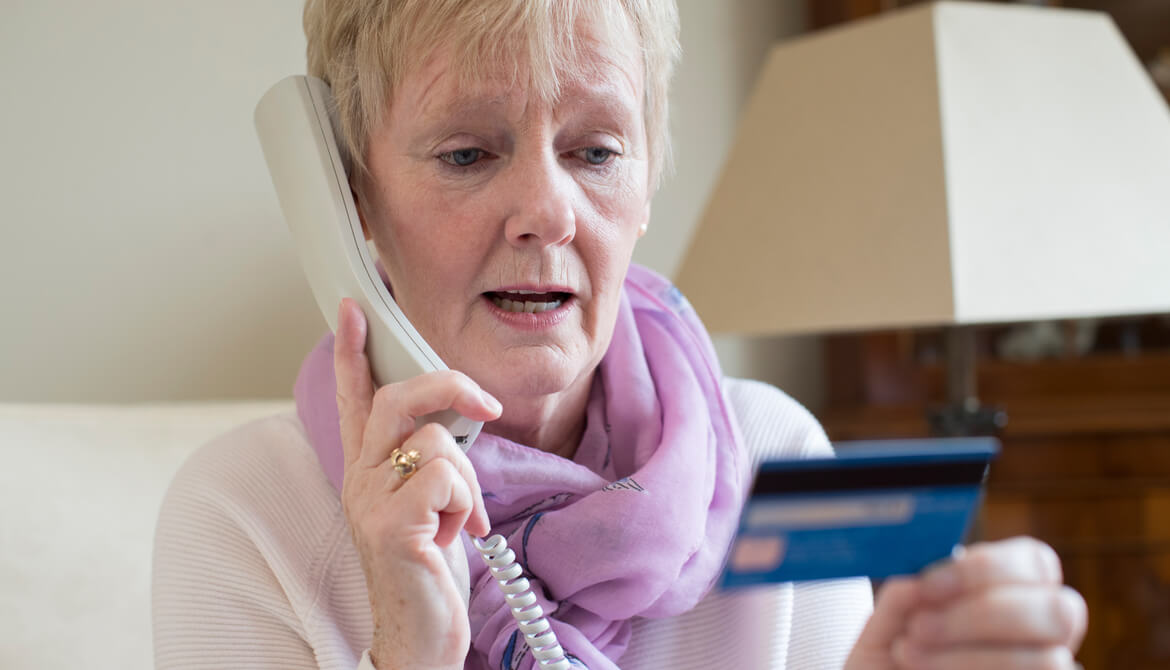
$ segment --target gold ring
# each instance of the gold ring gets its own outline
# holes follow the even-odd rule
[[[416,471],[421,455],[417,450],[411,450],[405,453],[397,447],[389,456],[395,470],[403,480],[409,479]]]

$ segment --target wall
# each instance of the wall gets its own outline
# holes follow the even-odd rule
[[[679,264],[733,140],[741,108],[751,92],[757,72],[773,42],[803,31],[805,2],[794,0],[737,0],[733,2],[713,2],[706,0],[679,0],[683,56],[673,85],[671,107],[676,169],[654,200],[651,228],[635,256],[635,260],[670,275]],[[818,337],[756,338],[717,335],[713,338],[726,374],[764,380],[781,387],[806,404],[819,406],[823,395],[820,343]],[[729,299],[766,301],[771,288],[745,287]]]
[[[204,0],[198,3],[154,3],[143,0],[9,0],[0,29],[0,75],[8,90],[0,137],[6,160],[0,162],[0,305],[4,309],[0,339],[0,401],[112,402],[288,396],[299,359],[324,328],[294,259],[252,128],[251,109],[268,84],[304,69],[300,3],[283,0]],[[656,198],[652,229],[638,251],[638,260],[668,274],[675,267],[731,139],[738,111],[769,42],[804,25],[798,1],[680,2],[685,56],[677,77],[673,104],[678,170]],[[721,338],[718,344],[728,373],[769,379],[813,399],[817,376],[800,366],[811,357],[809,341],[775,343]]]
[[[154,3],[141,0],[28,0],[6,4],[0,35],[0,74],[8,89],[0,140],[7,158],[0,163],[0,216],[5,230],[0,255],[0,304],[4,305],[3,345],[0,349],[0,400],[123,401],[288,396],[296,360],[322,328],[293,258],[252,127],[251,109],[267,86],[283,76],[305,70],[299,8],[287,0],[206,0],[196,3]]]

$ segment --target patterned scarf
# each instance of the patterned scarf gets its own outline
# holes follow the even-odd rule
[[[633,264],[626,278],[612,342],[593,379],[584,432],[572,461],[483,432],[468,453],[480,482],[493,533],[504,534],[524,568],[532,589],[571,661],[594,670],[614,670],[631,639],[631,617],[668,617],[693,609],[714,583],[737,525],[750,467],[735,420],[721,386],[721,373],[710,339],[689,304],[667,280]],[[533,670],[537,667],[497,586],[465,533],[472,591],[468,610],[473,644],[464,666],[468,669]],[[327,336],[306,358],[294,389],[298,412],[327,475],[340,491],[343,464],[332,360],[332,336]]]

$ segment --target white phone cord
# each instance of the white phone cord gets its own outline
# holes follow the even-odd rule
[[[512,550],[508,548],[505,538],[497,534],[488,538],[486,542],[478,538],[473,538],[473,543],[502,591],[521,632],[538,663],[540,668],[552,670],[569,670],[571,666],[557,640],[554,630],[543,615],[543,611],[530,589],[530,582],[521,575],[523,571]]]

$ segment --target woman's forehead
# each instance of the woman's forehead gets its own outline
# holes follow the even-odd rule
[[[505,104],[519,97],[536,99],[551,105],[603,95],[629,97],[640,103],[644,96],[644,68],[639,41],[623,9],[619,21],[600,13],[578,13],[570,34],[543,36],[550,39],[526,39],[521,34],[515,39],[497,39],[488,44],[479,39],[460,39],[452,36],[442,40],[414,64],[409,64],[395,88],[395,100],[412,109],[438,113],[451,111],[441,107],[455,100],[475,100],[490,104]]]
[[[616,114],[627,115],[641,113],[643,97],[643,73],[636,63],[621,63],[607,56],[604,62],[586,63],[556,72],[557,85],[551,90],[533,84],[531,73],[523,67],[516,71],[497,70],[480,79],[468,81],[452,68],[446,59],[438,58],[403,83],[396,98],[403,108],[427,118],[442,118],[475,113],[479,110],[498,110],[502,113],[520,114],[531,103],[542,103],[556,109],[586,104]]]

